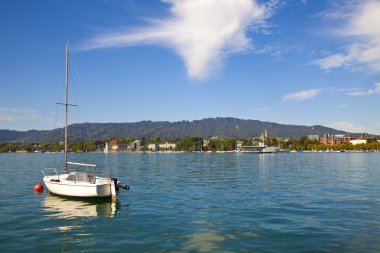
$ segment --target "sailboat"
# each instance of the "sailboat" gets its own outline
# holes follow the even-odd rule
[[[66,96],[64,105],[65,109],[64,145],[64,171],[60,175],[55,168],[47,168],[42,170],[43,176],[43,182],[50,193],[57,195],[69,197],[83,197],[87,198],[100,197],[111,197],[115,200],[120,188],[127,190],[129,190],[129,185],[121,186],[121,183],[115,178],[110,178],[108,170],[104,170],[102,176],[96,176],[96,164],[90,164],[68,161],[68,106],[70,106],[68,98],[68,87],[69,46],[69,42],[67,42],[66,47]],[[69,168],[69,166],[75,166],[75,168]]]

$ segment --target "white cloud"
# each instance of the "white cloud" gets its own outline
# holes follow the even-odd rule
[[[360,90],[354,90],[356,91],[347,92],[346,95],[351,96],[363,96],[368,95],[368,93],[364,91]]]
[[[58,127],[62,127],[63,118],[61,122],[57,122],[57,115],[52,112],[48,115],[43,115],[40,111],[33,109],[21,108],[17,108],[1,107],[0,105],[0,129],[13,129],[17,130],[24,131],[32,129],[49,129]]]
[[[340,109],[345,108],[349,105],[345,104],[341,104],[339,105],[338,105],[334,108],[336,109]]]
[[[354,11],[357,7],[362,1],[363,0],[342,0],[344,1],[338,0],[329,0],[329,3],[332,7],[329,9],[316,14],[315,16],[317,17],[321,17],[324,19],[331,19],[336,20],[349,18],[353,16]]]
[[[270,43],[260,47],[256,47],[254,53],[257,54],[267,54],[272,56],[277,57],[281,56],[285,50],[284,47],[283,49],[279,43]]]
[[[376,86],[372,89],[365,90],[359,89],[357,89],[347,92],[346,95],[351,96],[363,96],[376,94],[380,95],[380,82],[373,85]]]
[[[322,69],[327,70],[331,69],[332,68],[340,67],[346,63],[346,57],[342,54],[333,54],[335,55],[330,55],[324,58],[315,60],[312,63],[320,66]]]
[[[353,123],[349,121],[339,121],[341,122],[336,122],[329,125],[329,127],[340,130],[348,132],[356,133],[361,132],[366,132],[366,128],[361,126],[357,126]]]
[[[320,66],[324,70],[328,71],[333,68],[337,68],[351,65],[358,62],[358,60],[361,56],[362,52],[367,48],[364,45],[356,43],[355,43],[346,47],[345,53],[339,53],[330,55],[325,57],[321,59],[318,59],[312,62],[313,63]]]
[[[326,57],[313,61],[312,63],[318,65],[323,69],[327,71],[331,69],[336,68],[354,65],[362,65],[367,67],[370,71],[380,72],[380,1],[372,0],[367,0],[363,1],[351,1],[344,7],[338,6],[336,7],[342,9],[339,11],[327,13],[323,16],[326,18],[339,19],[346,19],[345,27],[335,34],[342,37],[348,37],[356,41],[355,43],[348,44],[342,52],[326,56]]]
[[[31,109],[16,108],[12,108],[0,107],[0,121],[16,121],[29,119],[33,120],[37,120],[42,118],[38,111]]]
[[[278,3],[278,1],[270,1],[265,5],[260,5],[254,0],[170,0],[165,2],[171,5],[171,17],[165,20],[158,20],[152,21],[151,26],[143,28],[118,30],[107,34],[100,35],[88,41],[83,47],[85,49],[93,49],[111,47],[120,47],[131,46],[141,44],[161,44],[173,49],[179,55],[183,58],[189,77],[201,79],[206,77],[212,72],[221,67],[224,58],[232,54],[248,50],[251,46],[251,40],[246,35],[247,29],[259,29],[265,25],[265,19],[269,17],[274,8]]]
[[[319,89],[311,89],[307,90],[304,90],[286,95],[282,97],[282,100],[285,101],[301,101],[311,99],[313,98],[321,92],[321,90]]]

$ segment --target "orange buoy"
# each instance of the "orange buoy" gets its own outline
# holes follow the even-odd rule
[[[34,190],[35,193],[42,193],[44,189],[43,185],[41,183],[37,183],[39,184],[35,185]]]

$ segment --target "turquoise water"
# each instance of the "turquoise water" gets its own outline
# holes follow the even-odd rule
[[[158,154],[130,153],[112,154],[71,154],[72,161],[93,162],[106,166],[125,183],[131,184],[131,190],[120,195],[117,204],[105,201],[85,202],[80,200],[62,199],[45,193],[39,194],[32,193],[34,185],[42,180],[41,168],[54,167],[62,162],[62,154],[0,154],[0,243],[2,252],[202,252],[380,252],[380,153],[312,153],[245,155],[229,153]]]

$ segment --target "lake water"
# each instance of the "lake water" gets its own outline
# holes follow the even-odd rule
[[[149,154],[139,153],[87,154],[70,154],[72,161],[95,162],[100,166],[107,166],[114,175],[131,186],[131,191],[120,194],[118,203],[104,201],[86,202],[78,200],[64,199],[44,193],[40,194],[33,193],[34,184],[42,181],[41,168],[62,165],[63,154],[0,154],[0,244],[2,252],[216,252],[380,252],[380,153],[320,153],[256,154],[213,153]]]

